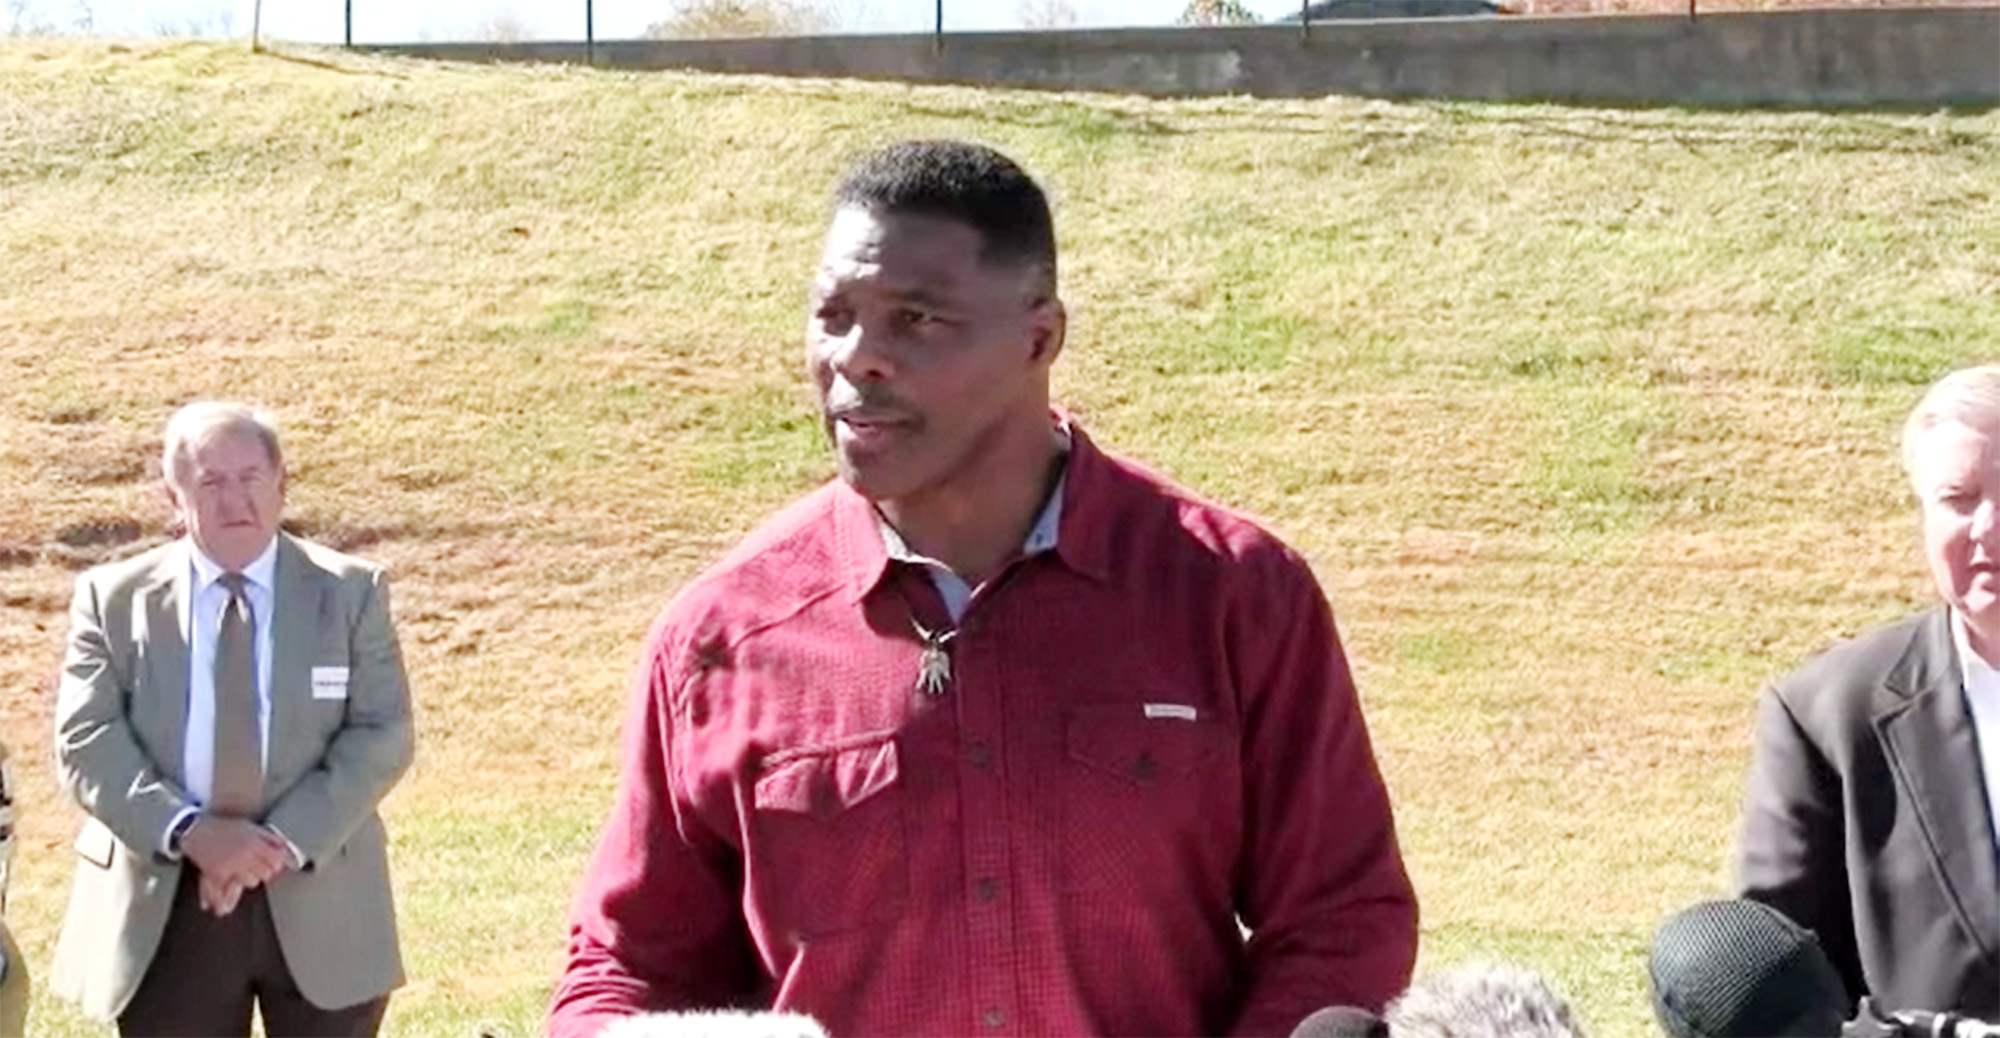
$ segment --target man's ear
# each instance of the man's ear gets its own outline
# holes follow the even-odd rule
[[[156,486],[157,497],[167,516],[167,528],[171,536],[178,537],[186,532],[185,515],[180,494],[169,479],[162,479]]]
[[[1031,318],[1030,329],[1031,343],[1031,360],[1044,367],[1051,366],[1060,354],[1066,338],[1066,309],[1059,298],[1051,297],[1035,305]]]

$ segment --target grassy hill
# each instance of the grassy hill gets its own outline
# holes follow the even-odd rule
[[[23,817],[7,915],[44,972],[67,887],[73,822],[49,774],[49,693],[74,569],[165,536],[154,457],[165,410],[196,395],[255,398],[287,421],[298,525],[390,565],[421,726],[418,764],[387,805],[412,984],[391,1005],[390,1034],[532,1034],[560,955],[566,900],[611,790],[615,726],[643,625],[678,585],[765,511],[829,475],[798,370],[805,284],[833,175],[858,150],[912,134],[973,136],[1009,150],[1045,179],[1055,198],[1073,332],[1059,391],[1096,435],[1266,519],[1312,559],[1335,605],[1361,684],[1424,906],[1426,967],[1487,954],[1547,971],[1603,1036],[1650,1033],[1640,963],[1649,930],[1665,911],[1722,891],[1756,688],[1809,652],[1925,600],[1913,512],[1895,463],[1894,428],[1926,380],[2000,345],[2000,115],[1738,114],[1453,104],[1197,102],[535,68],[444,67],[306,50],[256,56],[226,45],[29,40],[0,43],[0,734],[13,749]],[[43,997],[36,1033],[102,1034]]]

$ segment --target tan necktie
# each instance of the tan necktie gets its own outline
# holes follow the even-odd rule
[[[263,772],[256,686],[255,619],[242,574],[229,572],[219,579],[231,595],[217,635],[214,675],[215,730],[212,793],[209,808],[217,814],[239,817],[255,817],[261,807]]]

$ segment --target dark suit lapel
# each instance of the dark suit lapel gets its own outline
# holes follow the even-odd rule
[[[1923,625],[1910,652],[1891,679],[1891,691],[1906,697],[1875,716],[1875,725],[1892,768],[1910,792],[1910,801],[1930,847],[1946,892],[1976,946],[1987,959],[2000,958],[1995,936],[2000,933],[2000,862],[1983,788],[1981,766],[1947,611],[1938,608]]]
[[[316,635],[321,626],[320,615],[324,585],[321,571],[289,535],[279,534],[275,568],[273,650],[265,796],[268,801],[277,791],[273,785],[298,771],[285,760],[287,753],[298,745],[296,727],[302,700],[310,695]]]

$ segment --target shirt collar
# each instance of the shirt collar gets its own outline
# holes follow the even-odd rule
[[[1105,479],[1116,466],[1100,452],[1070,415],[1058,409],[1051,414],[1059,430],[1067,436],[1070,447],[1064,469],[1023,548],[1030,554],[1051,553],[1071,569],[1100,581],[1108,576],[1109,518],[1103,514],[1112,507],[1115,488]],[[832,509],[834,548],[846,571],[850,602],[859,602],[883,581],[894,558],[884,531],[887,527],[872,503],[843,483],[836,482]],[[1047,534],[1047,546],[1036,549],[1039,534]]]
[[[1068,476],[1066,462],[1035,521],[1023,542],[1021,552],[1025,558],[1055,549],[1059,541],[1064,491]],[[876,509],[875,517],[888,559],[925,565],[943,565],[918,553],[910,548],[900,533]],[[1072,441],[1072,431],[1064,424],[1058,430],[1063,439],[1065,455],[1069,452]]]
[[[1958,657],[1962,687],[1969,693],[1976,688],[2000,684],[2000,669],[1993,666],[1971,648],[1962,616],[1953,608],[1950,612],[1950,626],[1954,644]]]
[[[267,592],[273,592],[278,537],[274,535],[262,553],[241,571],[248,583]],[[225,571],[221,566],[211,559],[191,540],[187,541],[195,579],[195,593],[200,594],[205,592],[222,577]]]

